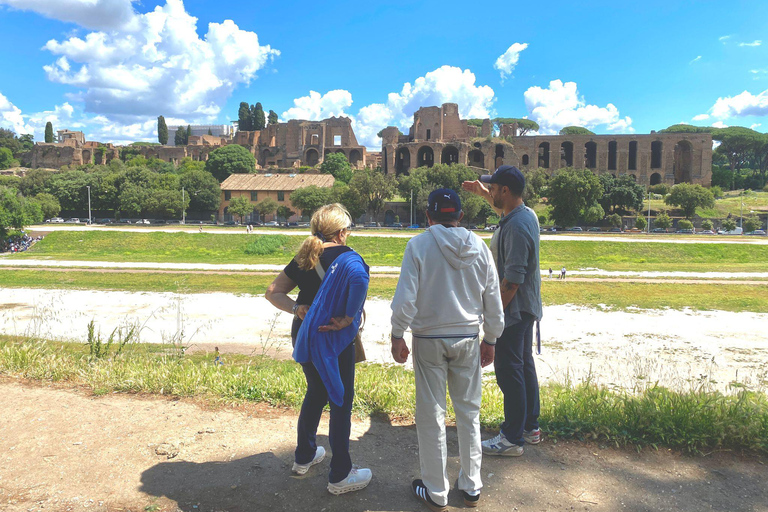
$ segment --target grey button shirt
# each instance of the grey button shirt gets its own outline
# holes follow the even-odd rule
[[[506,279],[509,283],[518,284],[519,287],[513,299],[505,310],[505,328],[521,321],[520,312],[530,313],[539,321],[542,316],[541,281],[539,263],[539,225],[537,217],[533,210],[521,204],[502,218],[499,223],[499,227],[494,233],[491,243],[492,253],[495,259],[499,276]]]

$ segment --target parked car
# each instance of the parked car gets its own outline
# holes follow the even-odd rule
[[[614,227],[609,230],[610,233],[621,233],[623,232],[621,228],[617,227]]]
[[[597,227],[591,227],[586,231],[591,232],[600,232],[602,231],[601,228]]]
[[[78,218],[71,218],[64,222],[69,223],[80,223],[80,219]]]
[[[681,234],[694,234],[694,230],[692,229],[681,229],[677,231],[676,232],[676,233]]]
[[[379,223],[375,222],[368,222],[364,224],[364,227],[369,228],[371,228],[380,227]]]
[[[497,224],[493,224],[491,225],[487,225],[484,229],[484,231],[495,231],[498,227],[498,225]]]
[[[421,226],[418,224],[412,224],[408,226],[408,229],[419,229]]]
[[[577,226],[569,228],[568,227],[567,231],[576,232],[582,232],[583,230],[581,227]]]
[[[58,217],[54,217],[54,218],[49,219],[45,222],[54,223],[63,223],[66,221],[62,218]]]
[[[651,230],[651,233],[665,233],[668,231],[664,228],[655,228]]]
[[[275,221],[269,221],[264,224],[265,227],[279,227],[279,223]]]
[[[748,235],[766,235],[766,231],[761,229],[759,229],[754,231],[746,233]]]
[[[715,234],[715,232],[711,230],[707,230],[699,232],[699,234],[706,235]]]

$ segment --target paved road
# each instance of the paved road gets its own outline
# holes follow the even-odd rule
[[[745,244],[768,245],[768,237],[762,236],[716,236],[654,235],[630,234],[626,235],[554,234],[542,234],[541,239],[553,241],[605,241],[631,243],[645,242],[656,243],[705,244]],[[57,225],[45,224],[43,225],[31,226],[27,229],[32,232],[73,231],[90,231],[97,230],[127,232],[159,232],[168,233],[189,232],[193,233],[197,232],[197,228],[193,226],[133,227],[119,227],[76,225]],[[422,230],[405,231],[401,233],[395,232],[383,232],[376,230],[367,230],[363,228],[354,231],[354,236],[400,238],[410,238],[422,232]],[[299,236],[309,236],[309,231],[301,229],[279,229],[257,228],[256,234],[279,234]],[[225,228],[204,226],[204,232],[218,234],[245,234],[245,227]],[[483,238],[491,238],[491,232],[477,231],[478,235]]]

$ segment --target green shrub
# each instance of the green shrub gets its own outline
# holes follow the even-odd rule
[[[246,245],[245,249],[245,253],[249,255],[256,255],[260,256],[277,254],[285,252],[285,247],[288,243],[289,239],[286,235],[264,235],[258,237]]]
[[[711,186],[710,190],[715,198],[719,198],[723,197],[723,191],[721,187],[719,186]]]
[[[649,191],[655,194],[661,195],[664,196],[668,194],[670,190],[670,187],[665,184],[661,183],[659,184],[653,185],[648,188]]]
[[[703,230],[712,230],[713,228],[713,223],[709,220],[704,220],[701,226]]]
[[[636,217],[635,226],[637,229],[644,230],[647,226],[647,222],[645,218],[641,216]]]
[[[693,229],[693,225],[692,222],[686,219],[681,219],[678,223],[678,228],[682,230],[691,229]]]

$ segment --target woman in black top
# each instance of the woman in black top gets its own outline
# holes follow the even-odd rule
[[[294,314],[291,333],[294,346],[302,322],[321,286],[321,278],[316,268],[319,264],[325,272],[339,255],[353,250],[345,245],[351,221],[348,211],[340,203],[321,207],[313,216],[310,224],[311,234],[303,243],[297,254],[267,289],[264,297],[277,308]],[[329,476],[328,491],[334,494],[340,494],[361,489],[367,486],[372,477],[370,469],[353,467],[349,451],[349,438],[351,426],[351,411],[354,394],[355,350],[353,342],[338,357],[339,376],[344,388],[344,403],[340,406],[330,402],[329,440],[333,453]],[[325,448],[316,444],[316,432],[325,405],[329,403],[327,390],[315,366],[311,362],[301,363],[307,382],[307,390],[300,413],[297,428],[297,447],[292,471],[300,475],[306,474],[310,467],[324,460]],[[333,330],[344,328],[353,322],[351,317],[332,319]],[[299,291],[296,301],[287,295],[298,286]]]

